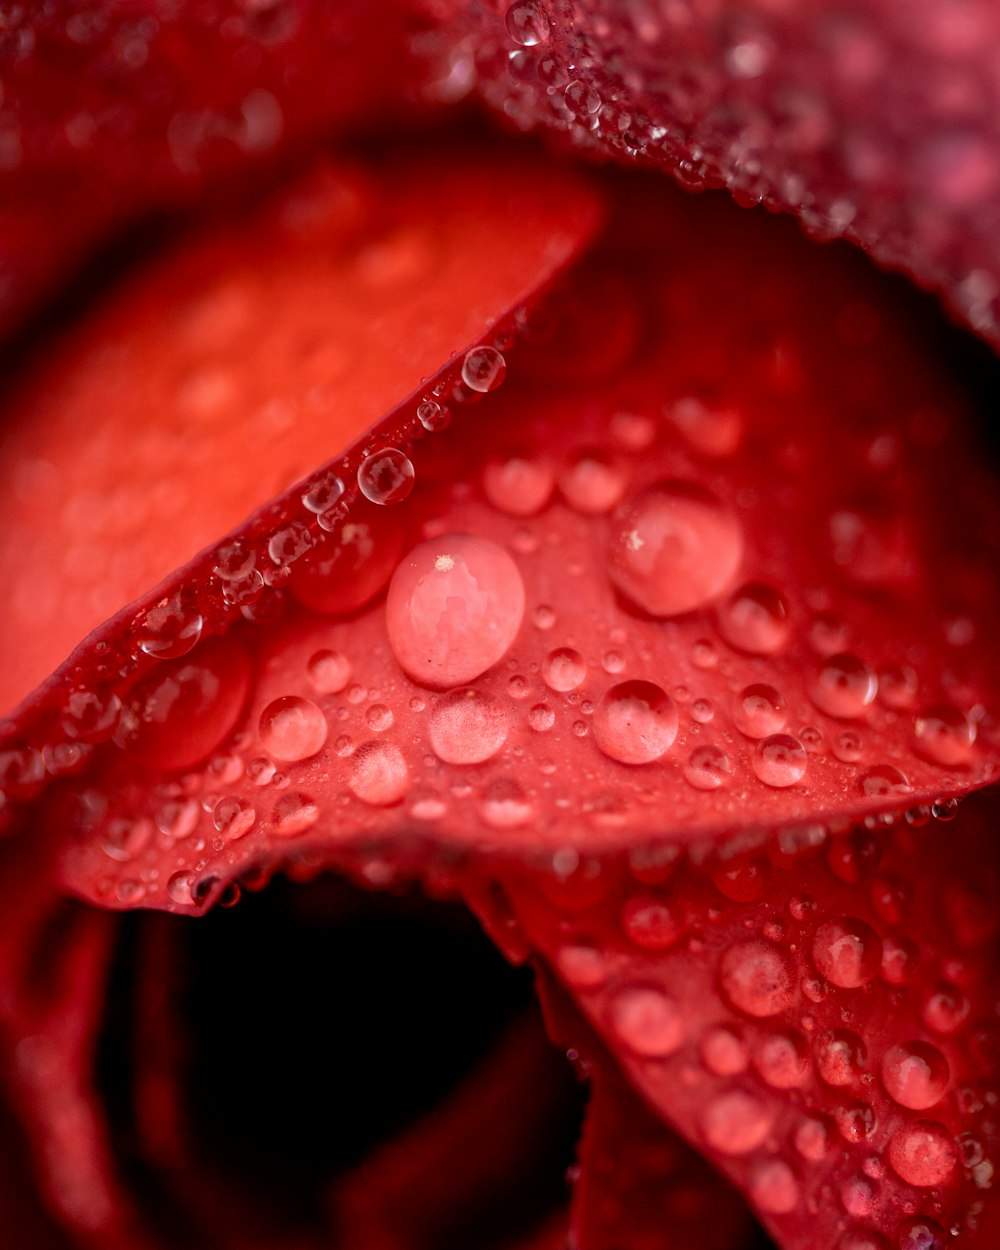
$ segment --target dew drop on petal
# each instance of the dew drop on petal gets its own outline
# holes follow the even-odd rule
[[[612,517],[608,568],[612,582],[630,600],[654,617],[674,616],[704,606],[728,588],[742,561],[744,542],[742,528],[734,513],[706,490],[689,482],[666,482],[650,487],[627,500]]]
[[[513,42],[521,47],[534,47],[544,43],[548,40],[551,28],[549,19],[542,5],[536,0],[516,0],[507,9],[504,20],[506,31]]]
[[[508,736],[508,718],[504,707],[497,701],[471,688],[461,688],[449,692],[438,702],[430,716],[429,735],[431,746],[438,758],[447,763],[460,764],[476,764],[491,758],[499,752]]]
[[[823,1034],[816,1040],[814,1051],[817,1069],[821,1079],[830,1086],[839,1087],[852,1085],[862,1076],[866,1061],[866,1051],[863,1043],[857,1035],[847,1030],[833,1030]]]
[[[784,1089],[796,1088],[804,1083],[809,1072],[809,1057],[803,1038],[793,1031],[778,1031],[762,1036],[754,1049],[754,1065],[763,1080],[773,1088]]]
[[[898,1250],[945,1250],[948,1238],[941,1226],[935,1221],[925,1216],[917,1216],[904,1220],[900,1227],[898,1241]]]
[[[587,515],[595,515],[607,512],[618,504],[624,492],[626,483],[624,475],[620,469],[600,451],[588,451],[578,455],[569,466],[559,473],[558,480],[559,487],[568,504],[578,512]]]
[[[723,992],[730,1003],[745,1014],[759,1018],[769,1017],[786,1010],[795,1001],[795,985],[793,971],[788,957],[779,947],[765,940],[752,940],[735,944],[726,951],[720,963],[720,981]]]
[[[600,750],[608,757],[622,763],[635,765],[649,763],[662,757],[673,744],[678,728],[678,717],[674,703],[662,688],[648,681],[632,680],[615,686],[606,692],[595,709],[593,720],[594,737]]]
[[[349,659],[338,651],[322,650],[313,654],[308,662],[307,671],[310,683],[316,692],[322,694],[338,693],[346,688],[352,676],[352,667]]]
[[[524,586],[519,570],[507,552],[490,540],[466,535],[451,535],[422,543],[406,556],[392,576],[386,606],[386,622],[390,646],[403,669],[417,681],[431,686],[448,687],[468,684],[498,662],[508,651],[521,627],[525,606]]]
[[[542,733],[549,731],[555,723],[555,714],[552,708],[546,704],[540,703],[532,706],[528,714],[529,725],[535,732]]]
[[[620,1041],[634,1053],[645,1058],[662,1058],[678,1050],[684,1038],[684,1018],[678,1004],[659,988],[644,986],[628,986],[619,990],[612,998],[610,1010],[610,1026]]]
[[[409,496],[414,486],[415,477],[413,465],[405,454],[394,448],[386,448],[375,452],[365,458],[358,467],[357,474],[358,485],[363,495],[374,504],[386,506],[399,504]]]
[[[879,973],[882,957],[882,943],[877,933],[866,923],[853,917],[824,922],[818,929],[814,937],[812,950],[813,960],[819,973],[834,985],[843,988],[856,988],[869,982]]]
[[[771,685],[756,683],[744,688],[735,698],[733,704],[733,721],[739,731],[747,737],[755,739],[762,739],[779,732],[785,728],[788,716],[787,706],[781,694]]]
[[[800,1196],[798,1183],[790,1167],[781,1159],[772,1159],[758,1166],[751,1175],[749,1186],[750,1197],[756,1209],[771,1215],[790,1214],[798,1205]]]
[[[478,805],[479,814],[486,825],[494,829],[503,830],[523,827],[535,817],[535,807],[518,782],[508,778],[499,778],[489,783],[484,790]]]
[[[138,650],[156,659],[174,659],[184,656],[193,649],[201,637],[203,626],[203,619],[200,613],[184,605],[179,596],[174,595],[149,608],[138,617],[133,626],[134,641]]]
[[[764,1143],[773,1125],[773,1112],[755,1096],[740,1090],[733,1090],[715,1096],[705,1107],[701,1119],[701,1130],[708,1145],[723,1154],[737,1156],[752,1152]]]
[[[774,655],[783,650],[788,642],[789,626],[787,607],[784,598],[771,586],[755,583],[749,583],[741,587],[719,606],[718,615],[720,632],[725,641],[738,650],[754,655]]]
[[[961,766],[969,761],[976,736],[975,725],[957,708],[950,705],[938,705],[917,716],[914,723],[915,744],[919,753],[931,762],[946,767]]]
[[[576,689],[585,679],[587,672],[586,664],[581,654],[572,648],[565,647],[549,652],[542,665],[542,678],[552,691],[564,693]]]
[[[648,950],[662,950],[676,942],[683,932],[683,924],[678,914],[662,900],[652,896],[635,895],[627,899],[622,909],[621,920],[623,932],[632,944]]]
[[[298,836],[306,832],[316,824],[319,818],[320,810],[316,802],[310,796],[299,793],[286,793],[279,798],[273,808],[272,817],[274,832],[280,837],[289,838]]]
[[[195,906],[194,892],[197,881],[196,874],[186,870],[174,873],[167,882],[167,894],[171,901],[180,906]]]
[[[924,1110],[936,1104],[944,1094],[949,1084],[950,1072],[947,1060],[937,1047],[920,1040],[892,1046],[883,1056],[881,1067],[882,1082],[887,1092],[896,1103],[911,1110]]]
[[[724,751],[712,744],[704,744],[693,749],[684,767],[684,775],[689,784],[698,790],[709,791],[721,788],[730,783],[732,772],[731,761]]]
[[[808,759],[805,749],[797,739],[787,734],[774,734],[764,739],[759,745],[753,759],[752,766],[755,774],[764,784],[774,788],[786,788],[799,783],[806,771]]]
[[[353,754],[348,784],[351,791],[358,799],[372,806],[392,806],[402,801],[410,787],[410,775],[408,765],[401,749],[393,744],[378,742],[369,742],[360,746]]]
[[[480,346],[470,350],[464,358],[461,371],[462,382],[472,391],[484,394],[497,389],[502,383],[505,377],[507,368],[503,355],[496,349],[490,346]]]
[[[862,660],[852,654],[842,653],[827,658],[820,667],[810,692],[812,700],[821,710],[833,717],[847,719],[863,716],[876,696],[878,684],[875,674]]]
[[[113,734],[117,726],[121,710],[121,701],[113,691],[96,689],[77,689],[64,698],[61,720],[62,729],[66,736],[77,742],[94,744],[105,740]]]
[[[229,841],[235,841],[243,837],[252,830],[256,822],[257,814],[255,808],[245,800],[234,796],[229,796],[220,800],[213,809],[213,823],[217,831]]]
[[[741,1073],[747,1069],[749,1061],[748,1049],[742,1037],[732,1029],[726,1026],[719,1025],[708,1029],[701,1038],[700,1051],[702,1062],[708,1071],[718,1076],[731,1076]]]
[[[904,773],[893,765],[879,764],[866,769],[858,779],[857,785],[861,794],[867,797],[882,797],[906,795],[912,792],[912,786]]]
[[[887,1153],[888,1161],[894,1172],[905,1182],[920,1188],[937,1186],[948,1180],[957,1165],[958,1153],[954,1139],[943,1125],[934,1121],[917,1120],[905,1123],[896,1130],[889,1142]]]
[[[316,755],[325,745],[328,732],[327,721],[321,709],[312,701],[301,696],[291,695],[276,699],[266,706],[260,716],[259,727],[260,739],[265,751],[274,758],[286,762],[302,761]]]
[[[551,497],[555,483],[554,471],[546,462],[511,453],[506,458],[489,460],[484,468],[482,482],[484,494],[491,505],[500,512],[515,517],[533,516],[543,509]]]

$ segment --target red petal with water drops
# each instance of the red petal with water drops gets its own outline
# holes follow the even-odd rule
[[[993,796],[971,798],[946,837],[925,818],[812,840],[762,836],[754,843],[670,858],[637,850],[618,859],[595,860],[565,851],[553,856],[547,875],[500,869],[508,910],[524,944],[544,960],[600,1039],[615,1055],[632,1087],[731,1180],[783,1248],[943,1247],[959,1232],[961,1245],[992,1246],[996,1215],[990,1193],[998,1133],[993,1111],[997,1029],[995,1009],[1000,886],[993,845],[998,806]],[[598,1143],[618,1157],[622,1139],[642,1154],[638,1137],[620,1133]],[[602,1104],[599,1066],[595,1107]]]
[[[604,1],[516,0],[496,6],[423,0],[458,44],[475,46],[480,89],[488,100],[523,127],[541,126],[567,136],[581,149],[664,168],[690,189],[725,185],[741,203],[791,211],[818,237],[847,236],[887,264],[904,269],[943,293],[957,314],[996,344],[1000,339],[1000,268],[996,224],[1000,200],[995,53],[1000,37],[1000,19],[992,0],[929,0],[914,7],[883,0],[852,6],[829,2],[804,6],[768,0],[725,0],[715,5],[609,4]]]

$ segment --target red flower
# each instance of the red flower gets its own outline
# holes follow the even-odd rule
[[[88,630],[96,631],[4,723],[0,1009],[11,1099],[25,1127],[44,1200],[75,1243],[100,1247],[566,1245],[582,1246],[750,1245],[752,1211],[781,1247],[925,1250],[994,1244],[997,875],[990,796],[956,803],[996,777],[997,494],[935,320],[845,252],[815,250],[787,224],[740,216],[727,201],[685,201],[657,175],[576,169],[463,121],[464,130],[327,158],[220,223],[201,223],[119,280],[22,370],[8,402],[4,498],[8,702],[21,697]],[[845,229],[944,286],[977,328],[992,333],[990,195],[971,120],[942,132],[944,71],[983,57],[955,18],[926,16],[946,46],[897,34],[891,13],[786,25],[774,7],[682,28],[673,9],[615,18],[519,2],[504,15],[438,12],[420,32],[398,13],[256,10],[248,16],[40,19],[14,76],[25,156],[10,209],[31,241],[58,207],[40,174],[89,189],[66,253],[135,212],[244,177],[262,152],[304,150],[317,125],[368,117],[401,66],[427,111],[479,74],[482,92],[519,123],[549,120],[594,146],[661,164],[682,151],[688,179],[794,207],[819,231]],[[886,48],[934,73],[918,142],[901,135],[873,174],[858,122],[885,134],[902,97],[870,91],[866,65]],[[573,1056],[590,1089],[570,1215],[561,1181],[580,1101],[540,1032],[522,982],[501,970],[470,913],[512,963],[532,965],[551,1037]],[[16,260],[11,316],[53,276],[35,244]],[[41,97],[59,57],[88,70],[83,95]],[[216,78],[195,59],[199,33],[234,51]],[[351,81],[331,111],[321,101],[331,54]]]

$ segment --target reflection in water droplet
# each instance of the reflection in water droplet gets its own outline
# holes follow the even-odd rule
[[[901,1106],[914,1110],[924,1110],[939,1102],[949,1085],[950,1071],[946,1059],[937,1047],[920,1040],[892,1046],[883,1056],[881,1068],[882,1082],[889,1096]]]
[[[316,755],[323,747],[327,739],[328,727],[324,714],[313,701],[299,696],[292,695],[275,699],[262,711],[259,723],[260,738],[264,749],[275,759],[287,762],[301,761]]]
[[[912,792],[912,787],[904,773],[892,765],[880,764],[867,769],[858,779],[858,788],[863,795],[870,797],[881,797],[908,794]]]
[[[662,757],[672,745],[678,731],[678,717],[674,703],[662,688],[648,681],[634,680],[614,686],[602,697],[594,712],[593,729],[598,748],[609,758],[628,764],[646,764]]]
[[[797,739],[786,734],[774,734],[761,742],[753,759],[753,771],[763,783],[774,788],[787,788],[799,782],[806,772],[808,758],[804,748]]]
[[[506,740],[509,728],[507,713],[499,702],[471,688],[462,688],[450,692],[439,701],[431,714],[429,725],[430,742],[435,753],[443,762],[457,764],[476,764],[491,758],[499,752]]]
[[[581,654],[572,648],[564,647],[550,652],[544,661],[542,667],[542,678],[551,690],[558,692],[567,692],[576,688],[584,681],[587,671],[586,664]]]
[[[710,1028],[703,1034],[700,1045],[701,1058],[707,1070],[719,1076],[729,1076],[738,1074],[746,1070],[749,1061],[747,1047],[741,1036],[731,1028],[721,1025]]]
[[[535,817],[535,807],[519,784],[511,779],[499,778],[488,785],[484,791],[480,800],[478,810],[483,821],[492,828],[503,830],[522,827]]]
[[[632,497],[613,515],[609,551],[609,574],[617,589],[652,616],[664,617],[682,614],[710,602],[727,588],[742,561],[744,542],[742,529],[734,513],[711,494],[693,483],[667,482],[649,488]]]
[[[362,461],[357,470],[358,485],[364,496],[374,504],[387,506],[402,503],[410,494],[414,485],[415,476],[413,466],[407,456],[395,448],[386,448],[371,454]]]
[[[507,33],[513,42],[521,47],[534,47],[544,43],[548,40],[551,28],[549,19],[542,5],[536,0],[516,0],[507,9],[504,20]]]
[[[464,358],[461,371],[462,382],[473,391],[484,394],[497,389],[502,383],[506,375],[507,367],[503,355],[492,346],[480,346],[470,350]]]
[[[855,1034],[846,1030],[835,1030],[825,1033],[816,1039],[814,1052],[818,1073],[826,1084],[836,1087],[850,1086],[859,1080],[864,1070],[866,1059],[866,1051],[862,1040]]]
[[[245,800],[235,797],[227,797],[220,800],[215,806],[213,812],[213,822],[217,831],[230,841],[235,841],[249,833],[256,822],[256,809]]]
[[[684,767],[684,775],[689,784],[698,790],[711,791],[728,784],[731,779],[732,766],[728,756],[718,746],[706,744],[693,749]]]
[[[193,649],[200,639],[203,628],[203,619],[200,613],[184,605],[179,595],[174,595],[161,601],[138,616],[133,624],[133,634],[138,650],[154,658],[163,660],[177,658],[185,655]]]
[[[764,684],[753,684],[743,689],[736,697],[733,704],[733,721],[739,731],[749,738],[761,739],[780,732],[786,726],[788,713],[784,699],[774,687]]]
[[[386,624],[390,645],[401,666],[413,679],[432,686],[456,686],[468,683],[496,664],[508,651],[521,626],[525,605],[524,585],[519,571],[509,554],[491,540],[465,535],[449,535],[420,544],[400,563],[391,581],[386,606]]]

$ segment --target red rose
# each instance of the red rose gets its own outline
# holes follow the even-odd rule
[[[941,324],[847,252],[815,249],[786,224],[738,214],[726,200],[683,200],[658,174],[576,168],[467,118],[446,134],[428,117],[472,85],[520,125],[546,121],[593,148],[659,165],[682,153],[685,179],[798,210],[817,233],[844,231],[938,284],[979,331],[993,333],[990,152],[953,74],[986,66],[983,18],[931,13],[901,32],[891,11],[793,22],[774,5],[686,24],[681,10],[611,14],[519,2],[504,13],[254,9],[240,14],[40,17],[11,43],[12,105],[23,124],[7,214],[30,246],[12,253],[11,320],[98,234],[151,207],[214,197],[226,214],[188,227],[89,301],[68,331],[43,327],[7,401],[4,570],[7,703],[15,703],[87,632],[91,636],[3,723],[0,1010],[8,1087],[44,1201],[74,1245],[115,1246],[566,1246],[751,1245],[755,1216],[781,1247],[924,1250],[994,1244],[997,871],[988,794],[956,802],[996,777],[997,492],[959,383]],[[291,171],[320,133],[418,100],[426,135],[378,139]],[[531,965],[551,1036],[589,1080],[582,1140],[574,1154],[583,1097],[541,1032],[527,974],[507,971],[476,922],[512,963]],[[52,186],[88,192],[56,255],[39,249],[60,206]],[[918,135],[900,120],[914,66],[928,75]],[[259,170],[286,159],[282,189],[262,192]],[[897,71],[885,93],[871,86],[889,48]],[[55,65],[72,66],[81,91],[52,86]],[[30,1219],[10,1194],[11,1227]]]

